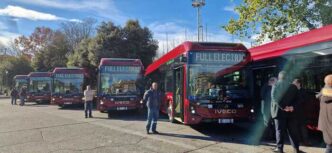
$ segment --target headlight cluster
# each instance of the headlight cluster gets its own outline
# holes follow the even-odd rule
[[[196,111],[194,107],[192,106],[190,107],[191,111],[192,114],[196,114]]]

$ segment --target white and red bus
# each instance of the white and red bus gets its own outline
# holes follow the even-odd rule
[[[16,75],[15,77],[14,75],[14,79],[13,77],[14,81],[15,85],[14,85],[16,89],[17,90],[19,91],[23,86],[28,87],[29,78],[28,75]]]
[[[210,43],[184,42],[163,56],[147,67],[145,75],[150,77],[153,81],[157,81],[160,85],[161,90],[165,92],[165,97],[161,107],[161,112],[168,114],[170,122],[178,121],[188,125],[197,124],[203,122],[217,122],[221,124],[232,123],[251,120],[253,112],[251,101],[251,94],[249,84],[251,76],[247,70],[246,64],[252,60],[246,47],[242,44],[228,43]]]
[[[252,67],[253,79],[254,95],[257,106],[260,102],[259,91],[264,84],[271,77],[276,77],[279,71],[284,70],[289,78],[289,84],[294,78],[298,78],[302,80],[302,87],[301,104],[300,108],[303,113],[300,117],[305,120],[308,128],[313,130],[317,130],[319,111],[319,102],[316,95],[324,85],[324,77],[328,74],[332,74],[332,25],[323,27],[296,35],[249,49],[253,60],[251,67]]]
[[[97,94],[98,96],[98,104],[97,108],[102,112],[129,110],[139,109],[142,108],[140,101],[144,88],[142,80],[143,80],[143,74],[144,68],[141,61],[138,59],[114,58],[102,58],[99,65],[98,82]]]
[[[34,102],[38,103],[45,102],[50,102],[51,100],[52,79],[52,73],[50,72],[32,72],[28,74],[29,80],[29,84],[28,89],[27,102]]]
[[[83,90],[85,78],[86,74],[83,68],[55,68],[53,72],[53,83],[51,100],[51,104],[55,104],[61,106],[59,107],[63,107],[66,105],[71,105],[75,104],[82,105],[84,104],[82,99],[83,97]]]

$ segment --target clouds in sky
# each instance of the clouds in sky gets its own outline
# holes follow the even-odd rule
[[[129,18],[124,15],[118,9],[115,5],[113,0],[33,0],[29,1],[25,0],[14,0],[14,1],[27,4],[30,5],[41,6],[51,8],[67,10],[72,11],[72,10],[84,12],[89,12],[93,17],[93,13],[98,16],[102,18],[109,19],[111,19],[117,23],[125,23],[125,21]]]
[[[39,20],[54,21],[59,20],[76,21],[80,21],[77,19],[68,19],[51,14],[28,9],[19,6],[15,6],[9,5],[8,6],[2,9],[0,9],[0,15],[3,16],[7,16],[17,18],[19,18],[31,20]]]

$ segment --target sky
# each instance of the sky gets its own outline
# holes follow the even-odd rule
[[[94,18],[98,21],[97,25],[103,21],[111,21],[118,25],[124,25],[128,19],[135,19],[139,21],[141,25],[149,28],[153,33],[154,38],[159,41],[159,53],[162,54],[186,40],[193,41],[197,40],[197,10],[192,7],[192,0],[1,0],[0,5],[0,43],[7,45],[13,39],[21,35],[29,35],[34,31],[35,27],[42,26],[51,27],[53,30],[59,28],[62,22],[78,22],[85,18]],[[238,18],[238,13],[234,12],[234,7],[240,4],[242,0],[206,0],[206,4],[202,9],[202,21],[204,28],[204,33],[207,29],[207,35],[204,34],[205,39],[207,36],[207,41],[220,42],[241,42],[250,49],[250,40],[241,40],[227,33],[221,26],[226,24],[232,18]],[[166,43],[166,34],[169,40]]]

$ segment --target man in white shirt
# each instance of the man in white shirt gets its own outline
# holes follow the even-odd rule
[[[92,118],[92,112],[93,102],[94,92],[91,90],[90,85],[87,85],[86,90],[84,91],[85,107],[85,118]]]

